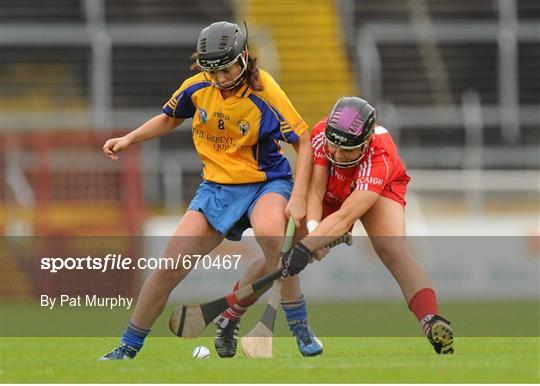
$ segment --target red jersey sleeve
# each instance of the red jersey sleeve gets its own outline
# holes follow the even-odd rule
[[[311,135],[311,140],[314,160],[314,164],[324,166],[328,166],[329,162],[324,152],[325,140],[325,135],[326,119],[323,119],[314,126]]]

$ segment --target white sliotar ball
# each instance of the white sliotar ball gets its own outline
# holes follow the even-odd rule
[[[209,349],[204,346],[198,346],[193,350],[192,357],[195,359],[206,359],[210,358],[210,353]]]

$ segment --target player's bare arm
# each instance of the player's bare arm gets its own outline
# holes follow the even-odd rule
[[[307,206],[307,211],[308,231],[313,231],[321,220],[323,211],[322,202],[326,191],[326,187],[328,180],[328,167],[317,165],[313,165],[313,169],[310,183],[308,191]],[[311,230],[310,224],[314,224]],[[310,222],[314,221],[314,223]]]
[[[340,209],[327,217],[321,223],[316,230],[311,233],[299,242],[293,245],[293,247],[283,255],[282,260],[283,266],[287,268],[287,273],[292,276],[296,275],[302,271],[312,259],[313,253],[336,240],[343,234],[349,230],[357,219],[363,215],[375,202],[379,197],[378,193],[367,191],[355,191],[344,202]]]
[[[103,146],[103,151],[107,156],[113,160],[118,160],[118,153],[124,150],[131,145],[151,139],[167,134],[171,132],[182,123],[184,119],[170,117],[165,114],[160,114],[152,118],[136,129],[122,137],[109,139]]]
[[[301,241],[310,251],[315,251],[337,239],[351,228],[356,220],[360,218],[365,212],[367,212],[379,197],[379,194],[371,191],[363,191],[357,190],[350,195],[343,203],[339,210],[325,218],[312,233]]]
[[[306,215],[306,199],[312,167],[312,153],[310,137],[309,133],[306,131],[300,135],[298,139],[293,145],[298,155],[297,160],[295,174],[295,181],[291,196],[285,210],[286,215],[294,220],[296,227],[300,228],[300,222]]]
[[[326,166],[314,164],[313,167],[312,174],[308,191],[306,224],[308,233],[313,232],[317,227],[322,219],[323,211],[323,206],[322,204],[328,181],[328,170]],[[330,249],[326,247],[323,247],[314,252],[310,260],[310,262],[315,260],[320,261],[329,253]]]

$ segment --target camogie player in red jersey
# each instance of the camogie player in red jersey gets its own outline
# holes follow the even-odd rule
[[[288,274],[293,275],[301,271],[311,259],[320,260],[328,251],[322,247],[351,229],[357,219],[361,220],[380,259],[399,284],[409,308],[419,320],[425,334],[437,353],[444,354],[454,353],[453,332],[449,322],[440,316],[435,292],[424,270],[408,249],[405,238],[405,195],[410,178],[388,131],[375,123],[376,110],[364,100],[356,97],[343,97],[336,104],[328,117],[315,125],[312,131],[312,143],[314,162],[307,203],[307,215],[309,235],[293,246],[283,257],[283,265],[288,268]]]

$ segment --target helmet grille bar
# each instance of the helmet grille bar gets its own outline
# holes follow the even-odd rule
[[[201,52],[206,52],[206,38],[202,38],[200,41],[200,43],[199,48]]]
[[[336,111],[331,117],[330,124],[335,127],[337,124],[341,115],[341,111]]]
[[[363,126],[363,122],[358,115],[353,121],[350,127],[350,132],[359,132],[362,130]]]

